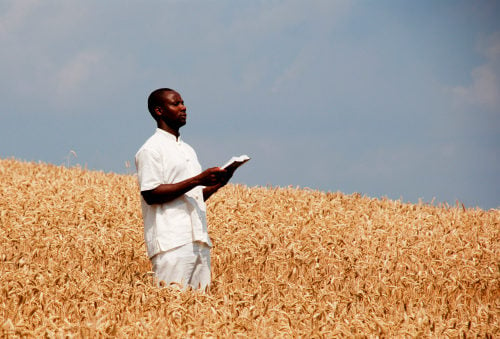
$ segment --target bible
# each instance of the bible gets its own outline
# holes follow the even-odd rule
[[[246,155],[243,155],[239,156],[235,156],[231,158],[228,162],[221,167],[222,169],[235,170],[250,159],[251,158]]]

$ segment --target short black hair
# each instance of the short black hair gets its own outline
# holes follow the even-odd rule
[[[160,106],[163,102],[163,96],[165,92],[175,92],[175,90],[168,88],[160,88],[155,90],[149,95],[148,100],[148,109],[151,114],[156,121],[156,116],[154,111],[155,107]]]

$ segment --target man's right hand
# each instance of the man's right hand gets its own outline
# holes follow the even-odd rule
[[[213,167],[208,169],[207,169],[198,175],[198,179],[200,180],[200,185],[207,186],[211,186],[219,184],[223,182],[227,175],[227,171],[224,169],[219,168],[221,167]]]

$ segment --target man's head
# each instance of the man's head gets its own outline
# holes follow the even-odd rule
[[[161,127],[165,124],[172,129],[177,130],[181,127],[186,124],[186,108],[183,100],[180,94],[174,90],[167,88],[160,88],[151,93],[148,99],[148,109],[152,116],[157,122],[158,126]]]

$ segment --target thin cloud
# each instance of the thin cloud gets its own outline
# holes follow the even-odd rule
[[[337,17],[344,15],[351,5],[346,1],[333,1],[325,0],[310,2],[306,2],[298,0],[291,1],[265,2],[260,6],[253,8],[249,8],[245,11],[241,12],[243,16],[234,21],[234,32],[252,32],[259,35],[265,35],[278,33],[296,25],[306,21],[321,25],[332,25]],[[314,21],[310,20],[314,17]]]
[[[57,97],[72,95],[78,92],[89,80],[97,75],[102,67],[103,57],[103,53],[99,51],[81,51],[61,68],[58,73],[56,79],[56,89]]]
[[[500,108],[500,32],[497,32],[480,43],[480,47],[479,52],[486,57],[486,63],[475,68],[471,71],[472,83],[468,86],[456,86],[450,90],[459,104],[466,103],[472,105],[476,105],[488,109],[495,110]]]
[[[41,1],[39,0],[28,0],[24,1],[10,1],[11,5],[0,17],[0,38],[3,39],[8,38],[9,34],[23,26],[24,23],[29,14],[34,11]]]
[[[300,81],[300,79],[306,71],[314,65],[315,53],[315,48],[309,48],[310,46],[302,49],[298,54],[291,64],[286,67],[282,73],[276,79],[271,90],[273,93],[280,92],[289,88],[291,83],[296,84]]]

